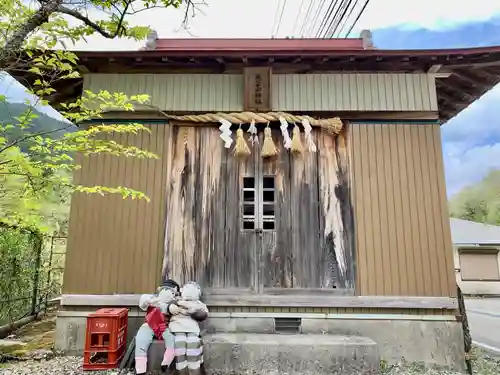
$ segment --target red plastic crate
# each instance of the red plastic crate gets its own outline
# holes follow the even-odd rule
[[[125,352],[128,322],[128,310],[125,308],[105,308],[97,311],[87,317],[86,338],[83,368],[85,370],[103,370],[117,367]]]

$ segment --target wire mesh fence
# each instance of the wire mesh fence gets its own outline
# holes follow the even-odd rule
[[[0,227],[0,326],[11,323],[24,317],[35,314],[46,308],[50,299],[60,295],[61,291],[66,243],[66,238],[58,236],[44,236],[21,229],[5,227]]]

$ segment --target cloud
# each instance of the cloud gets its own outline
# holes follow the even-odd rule
[[[443,152],[447,185],[449,197],[466,186],[480,181],[492,169],[500,169],[500,110],[498,106],[500,102],[500,84],[461,113],[455,118],[442,126]]]
[[[441,127],[442,134],[443,150],[448,196],[453,195],[465,186],[478,182],[492,169],[500,169],[500,84]],[[492,45],[500,45],[500,16],[496,16],[485,22],[471,22],[456,25],[447,29],[435,30],[420,28],[389,27],[373,31],[376,47],[392,49],[459,48]]]
[[[370,3],[360,20],[360,27],[374,29],[399,26],[417,28],[417,27],[424,28],[431,30],[441,30],[465,23],[486,21],[490,19],[494,16],[500,14],[500,1],[490,0],[476,0],[468,2],[453,0],[426,0],[412,1],[390,0],[375,0]]]

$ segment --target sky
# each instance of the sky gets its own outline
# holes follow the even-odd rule
[[[389,49],[408,48],[451,48],[500,45],[500,0],[494,0],[425,0],[413,1],[391,0],[371,0],[351,36],[356,37],[362,29],[371,29],[376,47]],[[175,9],[156,9],[139,13],[130,20],[132,24],[147,25],[156,30],[161,38],[200,37],[227,38],[246,37],[262,38],[277,37],[311,37],[315,27],[319,26],[314,17],[305,18],[309,2],[320,14],[326,10],[318,6],[329,1],[319,0],[204,0],[209,4],[199,6],[194,18],[190,19],[188,31],[181,27],[183,12]],[[467,185],[480,181],[493,168],[500,168],[500,85],[491,91],[442,127],[443,149],[448,195],[451,196]],[[136,50],[145,43],[125,40],[109,40],[96,36],[77,43],[73,48],[91,50]],[[16,83],[0,78],[0,93],[5,92],[14,100],[20,100],[23,90]],[[283,17],[279,15],[284,2]]]

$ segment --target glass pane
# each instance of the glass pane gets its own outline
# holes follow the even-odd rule
[[[263,188],[266,189],[274,189],[275,187],[275,177],[273,176],[267,176],[263,177]]]
[[[243,229],[246,230],[250,230],[255,229],[255,225],[254,221],[243,221]]]
[[[273,191],[264,191],[263,194],[263,201],[266,202],[274,202],[275,200],[275,192]]]
[[[246,202],[254,202],[255,198],[255,191],[253,190],[245,190],[243,193],[243,200]]]
[[[254,216],[255,214],[255,205],[253,204],[244,204],[243,209],[243,215],[248,216]]]
[[[275,214],[275,209],[273,204],[264,204],[263,207],[263,215],[266,216],[274,216]]]
[[[245,177],[244,176],[243,181],[244,188],[255,188],[255,181],[254,177]]]

